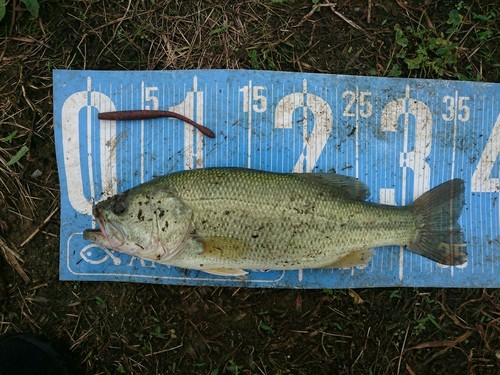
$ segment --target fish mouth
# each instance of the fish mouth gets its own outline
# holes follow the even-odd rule
[[[91,241],[105,247],[108,247],[112,249],[117,249],[121,247],[125,242],[126,237],[124,232],[120,225],[113,221],[108,221],[107,224],[101,216],[98,219],[99,224],[99,228],[92,229],[88,229],[84,230],[83,235],[84,239]]]
[[[96,228],[97,229],[85,229],[83,233],[83,238],[88,241],[90,241],[103,247],[106,247],[106,242],[107,242],[105,237],[100,229]]]

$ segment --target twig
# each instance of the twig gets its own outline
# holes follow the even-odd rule
[[[396,3],[403,9],[408,12],[412,9],[405,3],[401,0],[396,0]]]
[[[372,0],[368,0],[367,17],[367,23],[370,24],[371,22],[371,15],[372,7],[373,5]]]
[[[126,20],[132,18],[126,15],[130,12],[129,11],[131,6],[132,0],[129,0],[128,4],[125,10],[125,12],[123,16],[115,20],[109,22],[95,29],[96,32],[99,29],[107,27],[113,24],[117,23],[115,30],[112,37],[104,43],[103,39],[104,46],[101,50],[100,52],[95,59],[97,60],[98,62],[100,58],[105,49],[107,49],[112,43],[117,34],[118,30],[120,30],[120,27],[122,23]]]
[[[406,349],[405,352],[412,350],[422,349],[426,348],[447,347],[454,347],[458,344],[462,342],[472,335],[472,331],[468,331],[460,336],[454,340],[442,341],[428,342],[420,344],[410,348]]]
[[[19,247],[22,247],[32,240],[40,231],[43,227],[53,216],[58,210],[60,208],[56,207],[47,217],[25,240],[21,243]]]
[[[31,281],[30,279],[24,270],[21,265],[22,260],[20,256],[17,252],[7,245],[6,241],[0,237],[0,249],[6,261],[16,270],[26,283],[28,283]]]
[[[398,359],[397,373],[398,375],[400,374],[401,364],[405,347],[408,334],[410,326],[408,325],[406,330],[402,346],[400,353],[399,360]]]
[[[183,345],[183,343],[182,343],[178,345],[177,346],[165,349],[160,350],[158,351],[145,354],[146,357],[153,356],[166,352],[172,351],[181,348]]]
[[[406,364],[406,368],[409,374],[412,375],[416,375],[416,374],[408,364]]]
[[[371,327],[369,327],[366,335],[364,344],[359,354],[355,360],[352,366],[353,367],[362,356],[363,356],[364,352],[367,348],[367,343],[371,329]]]
[[[360,26],[346,17],[335,9],[336,5],[329,2],[329,0],[326,0],[324,5],[329,7],[333,13],[357,30],[363,33],[367,38],[372,39],[374,38],[365,30]]]
[[[313,15],[322,5],[323,4],[316,4],[318,5],[314,5],[312,8],[302,19],[296,26],[297,27],[299,27]]]

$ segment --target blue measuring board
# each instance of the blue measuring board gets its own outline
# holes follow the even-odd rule
[[[486,83],[236,70],[144,71],[59,71],[54,72],[54,126],[61,192],[60,275],[61,280],[95,280],[144,282],[170,284],[302,288],[340,288],[392,286],[500,287],[500,84]],[[223,277],[156,264],[99,247],[83,239],[82,230],[96,226],[91,213],[94,203],[161,175],[176,171],[215,166],[238,166],[278,172],[334,172],[356,177],[368,184],[371,192],[370,201],[405,206],[431,188],[453,178],[463,178],[466,183],[466,204],[459,222],[464,230],[469,256],[466,264],[455,267],[443,266],[398,247],[378,248],[375,258],[365,269],[328,269],[289,271],[251,271],[246,278]],[[161,119],[137,121],[99,121],[98,112],[133,109],[158,109],[178,112],[212,129],[217,136],[213,139],[205,137],[191,126],[175,119]]]

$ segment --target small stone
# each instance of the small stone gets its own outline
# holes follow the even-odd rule
[[[31,175],[32,178],[36,178],[40,177],[43,173],[38,169],[36,169]]]

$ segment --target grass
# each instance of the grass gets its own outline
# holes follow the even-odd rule
[[[70,348],[85,373],[265,374],[290,374],[325,373],[335,369],[340,373],[444,373],[496,374],[498,367],[499,294],[497,290],[429,289],[301,290],[254,290],[200,287],[179,287],[118,283],[59,282],[58,275],[59,192],[52,125],[52,69],[184,69],[207,68],[262,69],[386,76],[462,79],[499,82],[498,13],[495,1],[429,2],[398,2],[390,0],[363,2],[340,2],[334,7],[326,1],[296,0],[245,0],[237,3],[213,1],[117,1],[113,2],[40,0],[39,18],[34,17],[22,2],[8,1],[0,28],[0,215],[0,253],[30,279],[24,279],[5,262],[0,268],[5,284],[0,281],[0,334],[23,331],[40,332]]]
[[[33,17],[38,17],[39,8],[39,4],[37,0],[21,0],[21,1]],[[5,0],[0,0],[0,21],[4,18],[7,11],[7,4]]]
[[[409,25],[402,27],[398,24],[394,25],[395,37],[387,76],[397,76],[408,74],[426,77],[447,78],[457,78],[463,80],[482,80],[482,64],[485,60],[489,66],[496,66],[495,55],[489,52],[483,52],[489,48],[481,49],[487,43],[498,43],[499,37],[497,22],[497,10],[492,8],[476,8],[476,4],[467,5],[464,1],[460,1],[448,13],[448,18],[435,26],[426,11],[422,11],[417,20],[413,20]],[[480,64],[473,56],[478,53],[482,56]],[[463,70],[458,69],[459,62]],[[498,70],[495,77],[498,79]]]

